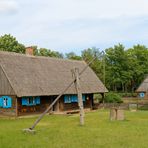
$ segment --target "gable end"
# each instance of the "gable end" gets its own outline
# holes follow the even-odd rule
[[[0,67],[0,95],[15,95],[15,93],[6,75],[1,66]]]

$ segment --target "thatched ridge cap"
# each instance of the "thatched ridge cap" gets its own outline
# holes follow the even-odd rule
[[[47,56],[42,56],[28,55],[21,53],[12,52],[4,51],[0,51],[0,54],[8,55],[17,56],[21,56],[30,58],[34,58],[39,59],[37,58],[41,59],[45,59],[49,60],[47,59],[54,60],[59,60],[71,62],[85,63],[85,64],[87,63],[83,60],[78,60],[66,59],[54,57],[47,57],[49,56],[45,57]]]

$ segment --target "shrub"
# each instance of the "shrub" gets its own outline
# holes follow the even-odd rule
[[[110,92],[111,93],[107,93],[105,97],[105,102],[108,103],[122,103],[123,102],[120,95],[116,93]]]
[[[102,95],[100,94],[94,94],[94,103],[100,103],[102,100]]]
[[[127,93],[117,93],[122,97],[136,97],[137,95],[137,93],[125,92]]]

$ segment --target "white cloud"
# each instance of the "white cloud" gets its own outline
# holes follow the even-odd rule
[[[147,10],[148,2],[147,0],[103,0],[104,1],[100,0],[56,0],[52,1],[53,0],[46,1],[48,0],[40,2],[40,4],[45,4],[43,10],[43,14],[45,11],[49,19],[60,20],[69,19],[88,18],[111,18],[119,16],[134,16],[148,14],[148,8]],[[42,15],[42,14],[37,13],[40,15],[38,16]]]
[[[13,16],[9,15],[9,18],[4,16],[3,19],[0,23],[1,28],[0,33],[10,33],[15,36],[19,41],[23,43],[27,46],[36,44],[41,47],[45,47],[58,50],[63,52],[65,50],[82,49],[93,46],[100,47],[106,47],[114,44],[120,42],[129,45],[129,43],[147,43],[148,25],[148,10],[147,8],[148,4],[148,0],[41,0],[6,0],[0,1],[0,12],[10,12],[19,8],[19,13]]]
[[[13,13],[17,11],[18,9],[18,3],[14,0],[0,0],[0,13]]]

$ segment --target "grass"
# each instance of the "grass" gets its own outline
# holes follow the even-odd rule
[[[66,116],[64,115],[46,115],[36,127],[37,133],[34,135],[22,133],[22,129],[30,127],[37,117],[26,118],[16,119],[4,118],[0,118],[0,147],[5,148],[100,148],[148,148],[148,139],[147,141],[148,134],[148,111],[144,111],[130,112],[128,111],[125,113],[126,119],[125,121],[109,121],[109,110],[101,110],[93,112],[87,113],[85,116],[85,125],[81,127],[79,124],[79,114]]]

